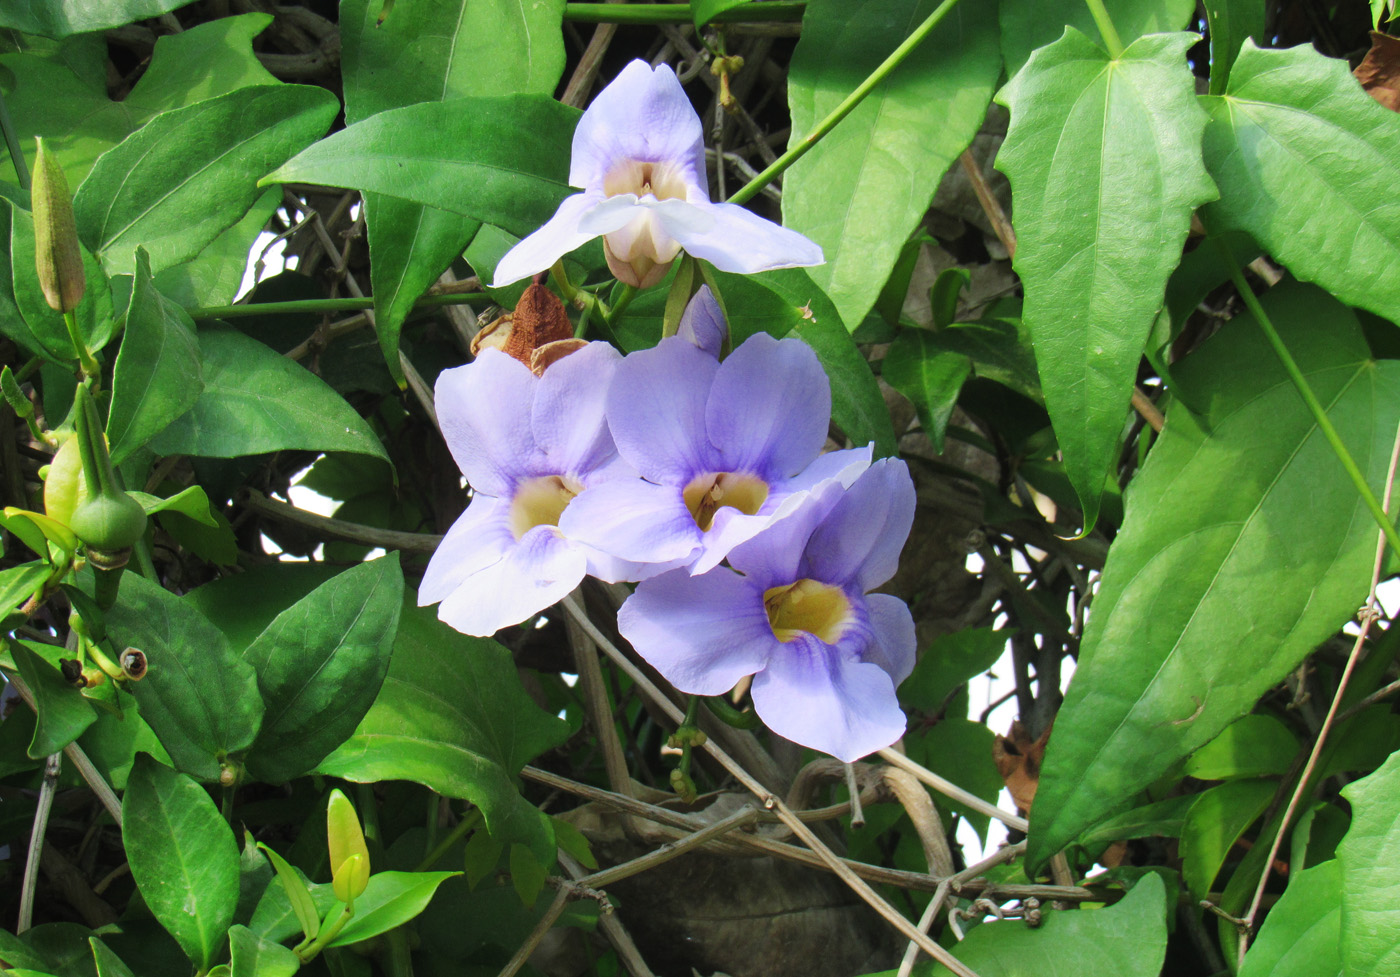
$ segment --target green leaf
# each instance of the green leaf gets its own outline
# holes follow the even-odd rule
[[[1252,39],[1256,44],[1265,43],[1266,7],[1264,0],[1204,0],[1210,43],[1210,95],[1220,95],[1225,91],[1231,68],[1246,39]]]
[[[956,323],[929,335],[925,343],[932,348],[962,355],[971,360],[975,375],[1001,384],[1036,401],[1044,400],[1029,335],[1017,318],[985,319],[967,323]]]
[[[230,967],[231,977],[291,977],[301,968],[301,960],[291,950],[280,944],[262,938],[245,926],[235,925],[228,932],[231,954]]]
[[[1185,774],[1203,780],[1220,780],[1267,776],[1282,776],[1301,748],[1297,738],[1279,719],[1263,714],[1250,714],[1227,726],[1221,733],[1191,756],[1185,767]]]
[[[523,237],[546,222],[570,190],[567,179],[572,133],[580,113],[543,95],[514,95],[497,97],[471,97],[414,105],[378,113],[314,144],[265,178],[262,182],[310,182],[399,196],[497,225]]]
[[[130,686],[142,714],[179,769],[203,780],[218,780],[226,756],[245,750],[256,737],[263,710],[254,669],[231,651],[225,638],[191,603],[130,572],[123,577],[119,603],[107,613],[107,625],[116,647],[135,646],[146,653],[149,667],[146,677]]]
[[[1293,875],[1285,892],[1266,917],[1257,939],[1250,947],[1238,972],[1239,977],[1329,977],[1343,973],[1340,942],[1343,911],[1338,902],[1346,898],[1339,860],[1332,860]]]
[[[971,272],[966,268],[955,266],[947,268],[940,272],[930,290],[930,312],[933,330],[940,331],[953,324],[957,318],[957,311],[960,294],[971,285]]]
[[[246,572],[217,579],[193,590],[184,598],[222,632],[235,652],[240,655],[272,622],[278,615],[336,575],[336,568],[320,563],[276,563],[249,568]]]
[[[353,452],[387,459],[384,448],[366,422],[333,389],[307,369],[237,331],[225,328],[202,329],[198,334],[205,388],[195,405],[152,440],[151,447],[160,454],[187,454],[202,457],[232,457],[286,449]]]
[[[41,759],[59,751],[72,742],[97,720],[95,707],[64,679],[56,664],[57,658],[65,654],[62,648],[23,641],[10,641],[9,648],[19,672],[34,694],[38,708],[35,730],[28,751],[29,758]]]
[[[77,538],[66,525],[41,513],[6,507],[0,517],[0,526],[12,533],[38,555],[47,555],[46,540],[71,554],[78,546]]]
[[[1139,880],[1122,900],[1109,908],[1046,912],[1041,927],[1032,929],[1019,922],[996,922],[977,926],[953,951],[959,960],[982,977],[1020,977],[1033,972],[1038,977],[1082,977],[1088,973],[1116,977],[1157,977],[1165,957],[1167,938],[1165,919],[1166,890],[1160,876],[1152,872]],[[942,977],[950,971],[935,963],[914,970],[919,977]],[[894,970],[877,977],[894,977]]]
[[[906,734],[905,743],[910,755],[925,766],[984,800],[995,803],[1005,784],[996,767],[993,755],[995,735],[988,727],[974,720],[958,718],[946,718],[931,727],[922,736],[915,733]],[[935,798],[941,808],[963,815],[979,836],[985,838],[990,817],[939,796]]]
[[[162,498],[142,492],[127,493],[137,500],[148,515],[160,512],[175,512],[180,513],[205,525],[213,527],[218,525],[209,500],[203,488],[198,485],[192,485],[167,498]]]
[[[1010,631],[981,628],[962,630],[938,637],[920,654],[915,668],[900,686],[900,700],[915,709],[931,715],[941,710],[954,692],[971,678],[987,671],[1006,651]]]
[[[101,3],[93,3],[89,0],[47,0],[36,4],[17,2],[0,5],[0,27],[13,28],[28,34],[34,34],[58,39],[77,34],[117,27],[136,21],[160,16],[182,5],[180,0],[105,0]]]
[[[1231,850],[1246,829],[1262,815],[1278,788],[1278,781],[1266,779],[1232,780],[1199,794],[1187,814],[1181,832],[1182,880],[1195,900],[1203,899],[1210,888]]]
[[[281,85],[245,88],[162,114],[99,159],[75,194],[74,210],[80,238],[101,258],[108,273],[132,273],[135,247],[140,244],[150,253],[152,271],[158,271],[194,257],[225,230],[238,222],[261,195],[257,180],[325,133],[339,108],[333,96],[323,88],[309,86]]]
[[[473,889],[496,868],[504,851],[504,843],[492,838],[488,830],[476,830],[464,847],[464,868],[469,887]],[[552,818],[551,823],[557,827],[558,820]]]
[[[283,84],[262,65],[253,50],[253,40],[272,23],[273,17],[268,13],[255,12],[232,16],[226,16],[193,26],[179,33],[159,37],[156,41],[149,67],[121,104],[142,121],[169,111],[245,88],[260,86],[275,86]]]
[[[550,817],[559,849],[567,853],[586,868],[593,870],[598,869],[598,864],[587,839],[577,827],[570,822],[558,817]]]
[[[1299,278],[1315,282],[1345,302],[1400,321],[1400,213],[1387,202],[1400,174],[1400,130],[1393,112],[1379,105],[1358,86],[1344,61],[1323,56],[1307,44],[1284,50],[1260,50],[1247,41],[1233,68],[1225,96],[1203,99],[1211,117],[1203,138],[1207,166],[1221,189],[1221,200],[1205,210],[1211,231],[1242,229]]]
[[[1196,800],[1197,795],[1181,795],[1135,808],[1102,822],[1077,838],[1074,843],[1095,856],[1107,845],[1116,841],[1152,837],[1179,837],[1189,810]]]
[[[296,934],[299,928],[298,914],[290,903],[286,888],[280,882],[275,885],[269,885],[257,905],[249,925],[252,931],[265,939],[275,942],[281,942]],[[316,927],[339,904],[333,893],[331,884],[312,884],[302,871],[282,860],[280,862],[300,884],[311,900],[311,906],[302,908],[315,918]],[[272,852],[264,846],[262,850],[271,856]]]
[[[50,571],[49,565],[42,561],[34,561],[0,571],[0,619],[17,608],[38,592],[48,578]]]
[[[148,255],[138,245],[132,292],[112,386],[112,400],[106,428],[114,464],[118,464],[193,406],[204,387],[194,324],[182,308],[160,294],[152,280]]]
[[[412,872],[386,871],[371,876],[367,889],[355,902],[355,914],[336,937],[328,943],[329,947],[346,946],[386,932],[416,917],[423,911],[442,882],[463,873],[457,872]]]
[[[318,909],[314,902],[308,885],[290,864],[279,854],[265,845],[261,845],[260,850],[264,852],[272,864],[277,874],[279,883],[295,916],[307,940],[314,939],[319,932],[320,922]]]
[[[1395,802],[1400,786],[1400,754],[1394,754],[1371,775],[1346,786],[1341,792],[1352,807],[1352,825],[1336,851],[1342,874],[1340,939],[1344,974],[1350,977],[1400,974],[1400,908],[1393,898],[1395,873],[1400,867],[1400,815]]]
[[[133,877],[151,914],[166,928],[200,970],[207,970],[222,948],[238,899],[238,849],[233,833],[202,786],[142,754],[133,767],[122,807],[122,839]]]
[[[373,704],[387,673],[403,597],[403,578],[397,553],[346,570],[280,614],[242,655],[256,673],[266,712],[247,761],[251,775],[270,783],[282,783],[311,769],[350,736]]]
[[[492,835],[500,840],[525,842],[542,859],[552,859],[555,850],[546,818],[521,796],[514,779],[520,769],[535,756],[563,742],[569,733],[567,723],[540,710],[524,691],[508,652],[494,641],[459,634],[437,620],[430,609],[404,607],[388,673],[377,700],[352,737],[318,765],[320,772],[358,782],[400,779],[419,782],[444,795],[468,799],[481,808]]]
[[[1195,100],[1193,79],[1183,60],[1197,36],[1183,33],[1150,35],[1134,41],[1117,61],[1071,28],[1057,43],[1038,51],[996,98],[1011,109],[1011,125],[997,161],[1012,183],[1018,241],[1014,264],[1025,288],[1024,321],[1031,331],[1046,403],[1070,479],[1083,505],[1085,532],[1096,523],[1105,478],[1112,469],[1143,346],[1163,300],[1167,278],[1178,263],[1194,207],[1217,196],[1201,160],[1200,141],[1206,118]]]
[[[972,364],[967,356],[941,348],[937,335],[921,329],[903,328],[889,348],[883,362],[882,375],[889,384],[913,402],[925,433],[931,438],[937,451],[943,452],[946,429],[964,382],[971,374]]]
[[[1072,26],[1092,40],[1099,41],[1098,31],[1085,0],[999,0],[1002,51],[1008,77],[1014,76],[1022,67],[1035,49],[1046,46],[1061,38],[1066,26]],[[1127,45],[1143,35],[1182,30],[1191,20],[1196,8],[1194,0],[1104,0],[1104,5],[1122,41]]]
[[[1050,740],[1032,818],[1027,860],[1033,870],[1079,832],[1098,821],[1254,707],[1254,701],[1354,614],[1366,592],[1375,549],[1375,525],[1254,322],[1242,315],[1174,370],[1178,381],[1208,411],[1200,421],[1174,403],[1163,432],[1128,489],[1126,520],[1111,549],[1073,678]],[[1261,300],[1372,486],[1381,486],[1400,409],[1400,363],[1372,361],[1353,313],[1316,289],[1290,282],[1271,289]]]
[[[922,220],[943,175],[971,141],[982,122],[1000,72],[995,4],[959,4],[856,109],[789,170],[783,179],[783,222],[821,244],[827,263],[806,271],[830,298],[849,329],[860,324],[874,304],[909,235]],[[792,119],[790,147],[798,144],[934,10],[938,0],[810,0],[804,13],[802,35],[793,56],[787,89]]]
[[[831,383],[833,419],[857,447],[874,441],[876,458],[895,454],[895,439],[889,413],[870,367],[855,345],[829,298],[808,276],[805,269],[791,269],[744,276],[715,272],[735,346],[760,329],[776,336],[795,335],[814,349]]]
[[[250,251],[282,199],[281,188],[268,188],[241,220],[220,234],[192,259],[164,269],[155,276],[155,286],[166,298],[186,308],[196,308],[231,304],[241,287]]]
[[[513,843],[510,847],[509,860],[511,879],[515,892],[527,909],[533,908],[544,886],[548,873],[548,866],[534,855],[528,846]]]
[[[96,968],[97,977],[135,977],[133,971],[111,950],[96,937],[90,937],[89,941]]]

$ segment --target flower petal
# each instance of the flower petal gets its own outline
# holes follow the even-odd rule
[[[548,269],[563,256],[581,246],[599,234],[580,231],[580,224],[587,215],[604,200],[601,190],[591,191],[570,196],[563,201],[553,217],[537,230],[519,242],[505,254],[495,268],[492,287],[499,288]]]
[[[870,594],[865,597],[870,625],[875,640],[863,651],[862,660],[878,665],[888,673],[896,687],[913,671],[916,658],[916,634],[912,616],[906,604],[895,596],[883,594]]]
[[[712,226],[700,227],[688,222],[676,221],[675,226],[667,225],[670,233],[690,255],[708,261],[721,271],[746,274],[785,268],[821,265],[825,260],[821,248],[802,234],[769,221],[737,205],[716,202],[706,208],[713,218]]]
[[[586,558],[582,549],[563,539],[553,527],[539,526],[526,533],[501,561],[472,575],[439,606],[439,618],[465,634],[489,636],[501,628],[520,623],[565,597],[581,582],[586,573]]]
[[[689,562],[702,534],[685,505],[679,487],[659,486],[640,479],[619,479],[591,487],[572,500],[560,518],[559,528],[564,535],[622,560],[644,564],[659,564],[682,560]]]
[[[856,480],[814,531],[807,549],[808,565],[814,578],[833,583],[853,582],[861,592],[866,592],[890,579],[897,569],[899,556],[911,528],[915,509],[915,490],[904,461],[892,458],[878,461]]]
[[[830,384],[813,350],[797,338],[780,340],[761,332],[750,337],[721,364],[705,407],[706,428],[711,441],[721,451],[727,471],[753,472],[771,480],[797,475],[817,458],[825,441],[831,410]]]
[[[708,285],[702,285],[688,303],[679,322],[676,335],[685,339],[697,347],[719,359],[725,342],[728,337],[728,325],[722,310]]]
[[[782,488],[786,491],[811,490],[827,480],[837,481],[844,487],[849,487],[871,464],[873,452],[873,442],[864,447],[831,451],[820,456],[796,476],[782,483]]]
[[[753,678],[752,695],[756,710],[770,729],[789,740],[832,755],[846,762],[853,762],[896,741],[907,728],[890,675],[877,664],[856,661],[810,635],[804,633],[772,654],[767,667]]]
[[[435,388],[435,401],[441,431],[460,470],[474,489],[491,496],[509,497],[517,478],[533,470],[544,460],[535,443],[530,423],[531,407],[538,379],[521,363],[496,349],[485,349],[473,363],[440,372]]]
[[[516,543],[509,526],[509,503],[501,499],[478,494],[454,523],[433,554],[418,589],[419,607],[443,600],[459,587],[467,577],[502,560]]]
[[[770,516],[770,523],[763,533],[734,546],[727,554],[731,566],[761,583],[764,589],[773,586],[789,584],[805,575],[805,551],[811,534],[845,491],[838,481],[828,479],[815,490],[789,494]]]
[[[695,578],[683,571],[674,571],[642,582],[618,613],[618,628],[636,650],[676,688],[692,694],[719,695],[729,690],[743,677],[759,671],[780,646],[774,636],[763,606],[762,594],[731,571],[722,568]]]
[[[681,486],[697,473],[718,470],[719,456],[706,436],[705,407],[719,364],[715,359],[679,337],[669,337],[651,349],[630,353],[617,368],[607,399],[608,423],[620,454],[651,482]]]
[[[663,162],[684,171],[687,182],[703,188],[704,163],[703,132],[700,120],[672,69],[664,65],[653,69],[643,60],[633,60],[596,97],[584,113],[574,133],[569,181],[572,186],[601,189],[603,180],[612,168],[627,161]]]
[[[532,425],[536,441],[558,473],[577,477],[594,471],[616,456],[616,450],[607,426],[604,408],[608,386],[622,357],[605,342],[593,342],[552,363],[538,382],[532,407]]]

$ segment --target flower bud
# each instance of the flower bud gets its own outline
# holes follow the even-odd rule
[[[49,307],[63,313],[71,312],[79,305],[85,289],[85,277],[81,247],[76,233],[71,194],[64,174],[56,158],[44,148],[43,140],[39,139],[31,190],[32,208],[35,230],[37,278]]]
[[[99,569],[115,569],[126,564],[125,552],[144,534],[147,522],[146,514],[137,501],[119,487],[92,399],[86,387],[80,384],[76,393],[76,439],[81,457],[83,477],[88,497],[74,508],[68,525],[86,545],[90,561]]]
[[[364,892],[369,879],[370,869],[369,855],[359,820],[351,803],[338,788],[331,793],[327,811],[327,835],[333,890],[339,900],[348,904]]]

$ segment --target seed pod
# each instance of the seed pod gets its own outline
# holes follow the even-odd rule
[[[43,140],[39,139],[31,190],[32,208],[35,230],[37,277],[46,300],[51,308],[66,313],[76,309],[84,293],[85,279],[81,247],[76,233],[71,194],[64,174],[56,158],[44,148]]]

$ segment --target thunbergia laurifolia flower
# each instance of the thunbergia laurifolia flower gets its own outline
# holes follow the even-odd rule
[[[813,350],[796,338],[778,340],[764,333],[754,334],[720,363],[712,349],[723,343],[712,327],[719,310],[706,289],[690,302],[691,311],[707,310],[677,335],[663,340],[654,348],[629,354],[617,368],[605,405],[609,427],[621,455],[642,477],[609,481],[577,499],[561,517],[560,528],[566,534],[633,564],[685,566],[700,574],[721,563],[732,547],[758,534],[797,505],[808,492],[830,480],[846,486],[870,464],[869,447],[822,454],[831,408],[829,383]]]
[[[561,534],[557,523],[572,502],[612,479],[636,480],[635,471],[618,456],[604,418],[604,391],[622,357],[607,344],[595,341],[552,362],[537,377],[528,366],[497,349],[483,349],[474,363],[441,372],[434,393],[441,430],[456,462],[474,491],[473,499],[433,555],[419,589],[420,606],[441,601],[438,617],[460,631],[483,636],[524,620],[570,593],[589,572],[613,580],[632,572],[613,559]]]
[[[703,695],[722,695],[749,674],[754,707],[767,726],[783,737],[850,762],[895,742],[906,728],[894,689],[914,668],[916,631],[908,608],[896,597],[868,592],[892,577],[913,519],[916,495],[904,462],[889,458],[873,464],[847,490],[831,482],[809,495],[795,511],[729,553],[729,565],[698,576],[674,570],[641,582],[618,614],[619,630],[645,659],[680,691]]]
[[[599,94],[581,118],[573,138],[569,183],[585,192],[565,198],[554,217],[508,252],[495,269],[494,286],[500,287],[551,267],[559,258],[601,234],[610,270],[622,282],[645,289],[659,281],[681,248],[726,272],[747,273],[823,263],[821,248],[802,235],[766,220],[736,205],[711,202],[707,189],[702,125],[673,71],[665,65],[653,69],[642,60],[634,60]]]

